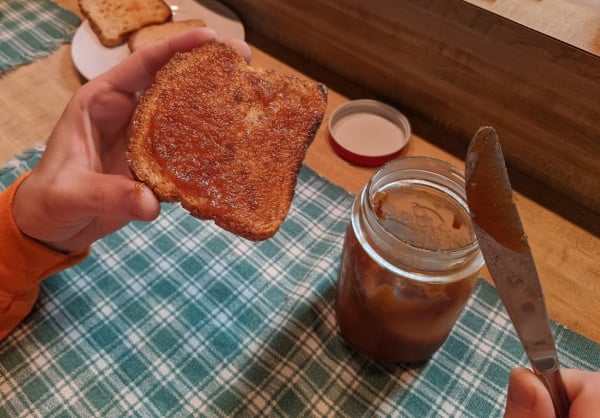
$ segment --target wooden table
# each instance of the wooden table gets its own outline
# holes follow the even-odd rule
[[[570,222],[523,195],[517,194],[516,198],[537,264],[551,317],[574,331],[600,343],[600,239],[592,233]],[[72,64],[69,45],[64,45],[51,55],[32,64],[17,68],[0,78],[0,160],[6,160],[23,149],[35,145],[47,137],[70,97],[84,82]],[[332,111],[351,98],[368,97],[369,93],[310,63],[249,30],[247,38],[252,47],[255,65],[274,68],[285,72],[308,74],[329,85],[329,102],[324,122],[306,158],[306,163],[318,173],[351,192],[358,192],[375,170],[354,166],[344,161],[333,152],[327,141],[327,123]],[[413,134],[406,155],[425,155],[445,160],[459,167],[464,167],[463,161],[436,147],[423,138]],[[79,14],[75,0],[57,0],[58,3]],[[484,277],[489,278],[488,272],[484,271]]]

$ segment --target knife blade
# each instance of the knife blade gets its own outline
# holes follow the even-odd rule
[[[513,193],[498,136],[492,127],[482,127],[475,134],[468,148],[466,163],[465,182],[467,201],[476,237],[498,293],[506,309],[535,373],[543,382],[551,395],[557,417],[568,417],[569,403],[561,376],[558,358],[554,341],[551,332],[543,294],[533,256],[513,197]]]

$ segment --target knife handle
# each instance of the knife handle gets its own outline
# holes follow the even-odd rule
[[[568,418],[569,414],[570,404],[562,378],[560,374],[560,370],[558,368],[546,374],[537,373],[537,375],[544,384],[549,392],[552,400],[557,418]]]

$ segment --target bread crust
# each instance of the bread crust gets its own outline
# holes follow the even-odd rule
[[[192,20],[178,21],[170,21],[160,24],[150,25],[140,29],[131,34],[127,42],[129,50],[133,52],[146,46],[192,29],[206,26],[206,23],[201,19],[190,19]]]
[[[264,240],[274,235],[282,224],[290,208],[299,172],[306,153],[322,121],[327,101],[327,88],[322,84],[248,65],[236,50],[218,42],[210,42],[192,51],[176,54],[166,66],[158,72],[155,82],[142,96],[133,116],[127,159],[134,176],[148,185],[162,202],[179,202],[195,217],[212,220],[222,228],[251,240]]]
[[[164,23],[170,20],[172,16],[170,7],[162,0],[78,0],[79,9],[87,20],[102,45],[106,47],[112,47],[120,45],[126,42],[130,34],[148,25]]]

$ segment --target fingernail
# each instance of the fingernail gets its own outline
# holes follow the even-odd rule
[[[251,60],[252,52],[250,47],[245,41],[241,40],[239,42],[239,46],[244,49],[242,55],[247,59],[245,60],[250,61]]]
[[[135,219],[148,221],[157,217],[160,211],[160,204],[149,188],[143,182],[135,182],[134,185],[133,193],[130,194],[130,198],[128,203],[131,214]]]
[[[233,47],[237,49],[245,59],[248,62],[250,62],[252,56],[252,52],[250,47],[244,40],[236,39],[229,39],[225,42]]]
[[[207,35],[213,39],[217,39],[218,37],[218,33],[213,28],[207,27],[203,27],[205,28],[201,28]]]

